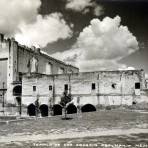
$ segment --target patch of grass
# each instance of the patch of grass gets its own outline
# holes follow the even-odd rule
[[[46,118],[35,118],[31,120],[27,120],[9,123],[8,125],[1,125],[0,128],[0,136],[16,133],[29,133],[27,134],[41,133],[39,134],[50,133],[54,128],[54,131],[57,131],[61,133],[68,130],[78,131],[82,132],[88,130],[92,131],[98,128],[115,129],[123,128],[124,129],[137,128],[137,125],[143,125],[143,124],[147,125],[148,123],[148,118],[147,114],[144,114],[136,112],[131,111],[107,110],[101,110],[101,111],[85,113],[76,114],[72,114],[67,116],[68,118],[72,118],[72,120],[63,120],[62,121],[61,116],[57,116]]]

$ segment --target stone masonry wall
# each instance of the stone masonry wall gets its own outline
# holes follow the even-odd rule
[[[37,88],[36,93],[38,94],[40,103],[41,104],[45,103],[45,104],[49,105],[50,100],[54,104],[58,104],[62,95],[63,94],[65,85],[68,85],[68,92],[71,93],[74,100],[74,104],[77,105],[78,99],[80,99],[80,105],[88,104],[99,105],[97,104],[110,105],[119,105],[123,104],[132,105],[132,102],[141,97],[141,95],[140,94],[136,94],[136,90],[137,91],[141,92],[143,85],[143,70],[133,70],[131,71],[107,71],[93,72],[77,73],[71,74],[53,75],[49,76],[43,75],[33,75],[29,77],[25,76],[24,75],[22,86],[23,90],[22,94],[22,98],[23,104],[30,104],[26,101],[28,100],[33,103],[34,99],[35,101],[36,96],[32,90],[34,85]],[[135,83],[140,83],[140,89],[135,89]],[[49,90],[49,85],[51,85],[53,90]],[[94,88],[92,90],[92,87],[96,87]],[[91,85],[96,85],[94,86]]]

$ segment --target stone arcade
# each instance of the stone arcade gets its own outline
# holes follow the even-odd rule
[[[129,106],[135,103],[138,103],[142,101],[147,99],[145,92],[145,78],[143,70],[127,70],[125,71],[103,71],[93,72],[73,73],[69,74],[49,75],[38,74],[24,75],[22,82],[22,105],[28,107],[29,112],[35,108],[34,103],[37,97],[39,100],[40,108],[46,107],[47,110],[44,110],[43,112],[47,112],[51,105],[53,108],[53,114],[56,115],[62,114],[62,108],[59,103],[62,95],[65,90],[72,96],[73,100],[73,104],[70,104],[67,108],[67,113],[76,113],[79,105],[82,112],[91,111],[96,111],[96,106],[100,105],[107,106],[113,105],[118,106],[123,105],[127,105]]]

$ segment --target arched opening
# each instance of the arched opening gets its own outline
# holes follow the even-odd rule
[[[73,104],[69,104],[66,109],[67,110],[67,114],[70,114],[77,113],[77,109],[75,105]]]
[[[42,104],[41,106],[40,104],[39,110],[40,108],[41,116],[44,117],[48,116],[48,105],[44,104]]]
[[[58,104],[54,104],[56,105],[53,105],[53,115],[62,115],[62,106]]]
[[[36,115],[36,111],[35,106],[33,103],[31,104],[27,107],[27,112],[29,116],[35,116]]]
[[[83,106],[82,105],[81,111],[84,112],[91,112],[96,111],[95,105],[94,107],[92,104],[87,104]]]
[[[16,96],[20,96],[22,93],[22,86],[20,85],[18,85],[14,87],[13,90],[13,95]]]

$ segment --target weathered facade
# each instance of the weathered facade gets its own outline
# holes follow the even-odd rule
[[[49,75],[52,74],[59,74],[74,73],[79,71],[79,69],[73,66],[69,65],[66,64],[58,60],[51,57],[41,50],[34,47],[30,48],[20,45],[13,39],[6,39],[5,40],[4,35],[0,34],[0,99],[2,103],[2,98],[5,102],[14,104],[19,103],[20,103],[21,99],[22,87],[22,76],[23,74],[27,74],[36,73]]]
[[[112,105],[131,105],[135,102],[140,101],[141,97],[141,93],[144,88],[145,90],[145,78],[143,70],[129,70],[125,71],[106,71],[90,72],[78,73],[68,74],[52,75],[46,76],[48,75],[39,75],[37,74],[23,77],[22,86],[22,104],[28,106],[34,103],[38,97],[40,105],[54,106],[59,104],[64,91],[67,90],[70,95],[71,93],[75,107],[79,106],[92,105],[92,106],[103,105],[107,106]]]

